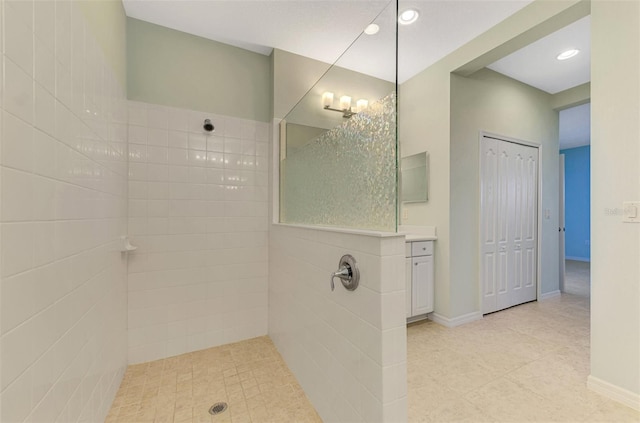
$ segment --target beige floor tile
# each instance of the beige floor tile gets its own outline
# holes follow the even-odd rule
[[[263,337],[147,363],[130,366],[127,370],[108,417],[108,423],[257,423],[320,422],[321,420],[268,337]],[[208,412],[213,403],[222,401],[228,402],[228,410],[214,417]],[[287,405],[287,409],[280,409],[279,415],[286,420],[274,417],[267,406],[271,406],[279,401]],[[269,398],[265,398],[264,392],[268,392]]]
[[[418,421],[438,423],[443,422],[478,423],[484,423],[493,422],[494,420],[483,412],[477,407],[469,402],[461,398],[445,401],[439,404],[423,415],[424,417]]]
[[[636,423],[640,422],[640,413],[637,412],[626,406],[612,402],[607,402],[607,404],[601,405],[598,411],[589,416],[585,420],[585,422],[590,422],[609,423],[613,422],[620,423]]]
[[[408,410],[409,422],[475,422],[565,422],[640,423],[640,413],[586,389],[586,379],[589,373],[589,297],[568,294],[542,302],[534,302],[489,315],[483,319],[457,328],[447,328],[428,321],[411,324],[407,328]],[[133,366],[127,369],[107,419],[109,423],[138,423],[145,422],[168,423],[293,423],[318,423],[322,421],[267,336]],[[216,417],[208,413],[209,407],[216,401],[228,401],[229,409]],[[573,280],[574,292],[585,292]]]
[[[589,351],[589,296],[565,294],[550,300],[526,304],[486,316],[481,320],[456,328],[447,328],[427,321],[410,324],[407,331],[408,409],[409,422],[450,422],[457,421],[480,422],[488,421],[517,423],[529,421],[548,422],[640,422],[640,413],[586,389],[586,380],[590,372]],[[577,286],[579,282],[575,277],[572,281],[574,292],[589,292],[583,287]]]

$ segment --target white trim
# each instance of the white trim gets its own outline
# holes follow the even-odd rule
[[[420,321],[426,320],[429,318],[429,314],[424,314],[420,315],[409,317],[406,320],[407,324],[408,324]]]
[[[295,224],[281,223],[274,222],[271,224],[275,226],[288,227],[309,230],[313,230],[331,232],[351,234],[381,238],[406,237],[406,233],[389,232],[364,230],[349,228],[334,227],[328,226]]]
[[[565,215],[566,211],[565,180],[565,154],[559,154],[559,183],[558,187],[559,191],[559,205],[558,209],[559,213],[558,217],[559,221],[558,227],[559,227],[558,237],[559,247],[559,291],[565,291],[566,271],[566,230],[562,232],[562,228],[566,228],[566,220]]]
[[[634,409],[640,411],[640,394],[633,392],[617,386],[589,374],[587,381],[587,387],[591,390]]]
[[[481,312],[473,312],[456,317],[452,318],[448,318],[433,312],[430,316],[431,320],[437,323],[447,327],[454,327],[458,326],[478,320],[482,319],[483,317]]]
[[[582,262],[590,262],[590,260],[589,258],[577,257],[569,256],[565,256],[565,260],[579,261]]]
[[[280,181],[280,145],[281,141],[280,132],[281,123],[283,119],[273,118],[272,125],[271,142],[272,154],[270,178],[271,203],[271,223],[279,223],[279,211],[280,201],[279,197],[280,193],[280,189],[279,185]]]
[[[540,148],[542,146],[541,143],[533,141],[528,141],[510,137],[497,134],[485,131],[480,131],[480,140],[483,137],[487,137],[504,141],[513,143],[532,147],[536,148]]]
[[[543,293],[539,294],[538,299],[538,301],[542,301],[550,299],[561,295],[561,291],[560,290],[550,291],[552,292]]]

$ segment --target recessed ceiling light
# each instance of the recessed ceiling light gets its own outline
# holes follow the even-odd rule
[[[368,35],[373,35],[379,32],[380,26],[374,23],[371,23],[365,28],[364,33]]]
[[[557,56],[557,60],[566,60],[575,56],[581,51],[577,49],[570,49],[561,53]]]
[[[418,11],[414,9],[407,9],[401,13],[398,19],[400,24],[404,25],[408,25],[413,23],[418,19],[419,15]]]

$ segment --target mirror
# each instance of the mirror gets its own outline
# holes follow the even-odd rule
[[[316,139],[323,134],[328,131],[328,129],[286,122],[286,152],[288,157],[300,148],[302,148],[310,142]]]
[[[401,177],[400,181],[401,185],[401,202],[409,203],[416,202],[426,202],[428,199],[428,152],[424,152],[405,157],[401,159]]]

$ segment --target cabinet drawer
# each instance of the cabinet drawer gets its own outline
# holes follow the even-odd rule
[[[433,255],[433,241],[421,241],[419,242],[412,242],[412,256],[418,256]]]

